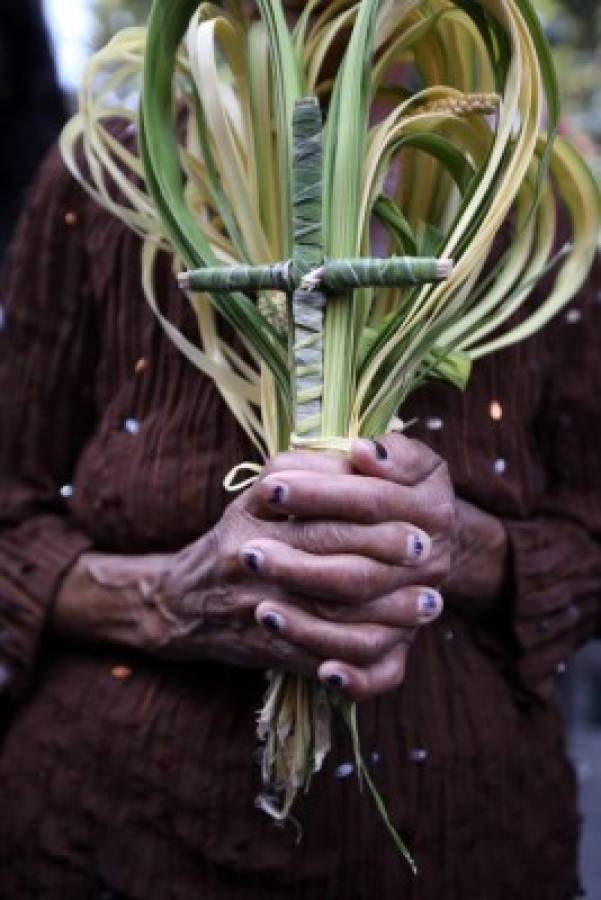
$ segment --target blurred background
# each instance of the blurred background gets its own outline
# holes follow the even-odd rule
[[[0,0],[0,120],[3,126],[0,147],[0,259],[9,240],[26,190],[42,157],[76,103],[77,90],[86,61],[92,52],[123,27],[144,22],[151,0],[13,0]],[[562,129],[588,158],[599,178],[601,172],[601,7],[599,0],[534,0],[554,52],[563,100]],[[586,647],[558,678],[558,697],[565,710],[572,755],[581,786],[581,804],[584,821],[582,852],[582,872],[586,895],[591,900],[601,900],[601,641]]]

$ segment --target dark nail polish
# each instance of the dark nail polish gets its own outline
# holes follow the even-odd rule
[[[325,678],[329,686],[336,689],[342,689],[346,684],[346,680],[341,674],[337,673],[331,673]]]
[[[244,560],[246,564],[250,569],[254,571],[258,571],[260,567],[261,555],[256,551],[246,551],[243,555]]]
[[[283,485],[276,485],[273,489],[271,495],[271,502],[275,504],[280,504],[284,501],[286,494],[286,490]]]
[[[415,559],[419,559],[424,555],[425,549],[424,542],[419,534],[410,534],[408,540],[408,550],[411,557]]]
[[[386,460],[388,457],[388,453],[385,446],[381,442],[374,440],[373,442],[374,444],[377,458],[382,461]]]
[[[432,611],[436,611],[438,608],[438,598],[434,594],[430,593],[425,593],[422,604],[424,610]]]
[[[439,614],[442,608],[442,599],[440,595],[432,591],[423,591],[418,598],[418,608],[420,617],[424,620],[430,620]]]
[[[261,617],[261,624],[270,631],[277,633],[281,633],[283,626],[283,620],[276,612],[270,612]]]

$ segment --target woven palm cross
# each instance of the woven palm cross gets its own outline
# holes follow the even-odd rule
[[[293,120],[293,252],[291,260],[258,266],[240,265],[224,267],[208,267],[184,273],[178,279],[183,289],[209,293],[252,292],[269,290],[285,292],[289,299],[289,310],[293,323],[293,363],[296,434],[310,438],[321,434],[321,389],[323,381],[323,342],[324,320],[328,294],[344,294],[358,288],[416,285],[445,280],[452,272],[452,261],[418,257],[401,257],[377,258],[363,257],[325,259],[322,229],[322,206],[323,127],[319,103],[316,97],[308,97],[296,102]]]

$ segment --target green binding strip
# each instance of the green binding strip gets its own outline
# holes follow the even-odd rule
[[[452,270],[452,263],[447,260],[439,260],[435,258],[405,257],[391,257],[389,258],[353,258],[341,260],[329,259],[325,261],[320,277],[320,286],[328,291],[341,292],[349,289],[365,287],[414,285],[445,280]]]
[[[258,266],[239,265],[228,267],[209,267],[184,273],[179,280],[181,286],[194,291],[223,293],[233,291],[248,291],[275,290],[287,292],[293,291],[295,286],[292,276],[292,266],[290,262],[285,262]]]
[[[194,291],[225,292],[236,290],[243,291],[276,290],[290,293],[303,285],[304,280],[312,283],[304,285],[307,290],[316,289],[335,292],[346,291],[356,288],[385,286],[392,287],[430,283],[445,280],[452,272],[452,261],[425,257],[356,258],[341,260],[328,260],[312,268],[308,266],[309,260],[317,258],[316,246],[310,243],[307,252],[299,250],[296,256],[297,263],[285,262],[253,267],[242,265],[223,268],[209,267],[184,273],[180,278],[181,286]],[[313,240],[317,233],[317,227],[298,215],[299,233]]]

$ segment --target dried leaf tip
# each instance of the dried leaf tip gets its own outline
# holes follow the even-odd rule
[[[449,278],[453,270],[454,266],[454,259],[441,259],[437,261],[436,268],[437,275],[441,280],[445,280]]]
[[[181,290],[190,290],[190,274],[187,272],[182,272],[177,275],[177,281],[178,285]]]

